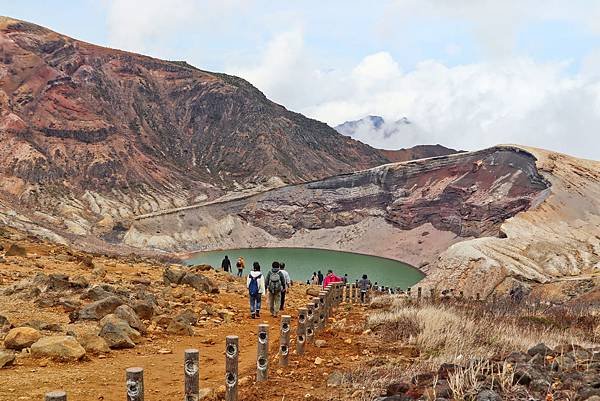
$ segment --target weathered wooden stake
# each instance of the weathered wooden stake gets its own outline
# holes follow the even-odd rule
[[[314,337],[314,306],[311,302],[306,305],[307,311],[306,334],[306,343],[308,344],[312,344]]]
[[[269,347],[268,342],[268,336],[269,324],[258,324],[258,337],[257,360],[257,382],[264,381],[268,380],[268,351]]]
[[[326,310],[325,299],[326,293],[322,290],[319,294],[319,331],[323,330],[325,326],[326,320]]]
[[[144,401],[144,390],[143,369],[140,367],[132,367],[126,369],[126,383],[127,401]]]
[[[307,309],[305,308],[298,308],[298,323],[297,330],[296,347],[296,351],[297,355],[303,355],[305,346],[306,338],[306,331]]]
[[[281,319],[280,332],[279,362],[279,366],[288,366],[290,347],[291,320],[291,315],[283,315]]]
[[[238,369],[239,347],[239,337],[234,335],[226,336],[226,375],[225,380],[226,382],[225,401],[238,401]]]
[[[198,401],[199,397],[199,353],[198,349],[186,349],[184,352],[184,368],[185,384],[184,389],[185,401]]]
[[[45,401],[67,401],[67,396],[65,392],[63,391],[54,391],[46,393],[45,397]]]

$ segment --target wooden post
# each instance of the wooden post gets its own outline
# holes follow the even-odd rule
[[[312,299],[313,307],[313,329],[316,335],[317,332],[320,331],[320,316],[321,312],[320,299],[319,297],[315,297]]]
[[[185,384],[184,389],[185,401],[199,401],[199,353],[198,349],[186,349],[184,352],[184,374]]]
[[[306,335],[306,343],[308,344],[312,344],[314,337],[314,306],[311,302],[306,305],[307,312]]]
[[[65,392],[63,391],[54,391],[46,393],[45,397],[45,401],[67,401],[67,397]]]
[[[238,401],[238,369],[239,347],[239,337],[237,336],[231,335],[226,337],[226,384],[225,401]]]
[[[326,292],[322,291],[319,294],[319,329],[320,331],[324,329],[326,321],[326,315],[325,296]]]
[[[139,367],[126,368],[126,383],[127,401],[144,401],[144,390],[143,369]]]
[[[279,360],[279,366],[288,366],[290,347],[291,320],[291,315],[283,315],[281,319],[280,334]]]
[[[298,308],[298,321],[297,332],[296,351],[297,355],[303,355],[305,346],[306,338],[306,330],[307,308]]]
[[[257,360],[257,375],[256,382],[266,381],[268,378],[268,336],[269,324],[258,324],[258,337]]]

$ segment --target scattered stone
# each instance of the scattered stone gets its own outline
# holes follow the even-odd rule
[[[4,339],[4,344],[5,348],[19,350],[30,347],[34,343],[40,339],[42,335],[39,331],[33,328],[29,327],[18,327],[10,330]]]
[[[502,401],[502,399],[499,394],[492,390],[483,390],[477,394],[476,401]]]
[[[314,361],[315,366],[316,365],[320,365],[324,362],[322,358],[318,357],[316,357]]]
[[[319,348],[322,348],[326,346],[326,341],[321,339],[318,339],[314,341],[314,345]]]
[[[194,330],[192,326],[184,320],[178,319],[173,319],[169,324],[167,328],[167,332],[171,334],[179,335],[194,336]]]
[[[183,322],[189,325],[196,325],[198,321],[198,318],[194,311],[190,309],[187,309],[177,315],[173,320],[178,320]]]
[[[79,342],[87,353],[94,354],[101,354],[110,352],[110,349],[106,340],[98,335],[91,333],[86,333],[78,337]]]
[[[143,320],[151,320],[155,312],[154,306],[151,302],[144,300],[138,301],[133,304],[132,307],[139,318]]]
[[[123,304],[123,302],[120,297],[115,296],[111,296],[100,300],[99,301],[93,302],[87,305],[79,311],[79,319],[84,320],[100,320],[105,316],[111,313],[119,306]]]
[[[532,357],[539,354],[540,355],[544,356],[544,357],[548,355],[555,355],[554,351],[543,343],[540,343],[533,347],[528,350],[527,353]]]
[[[139,332],[129,326],[127,322],[109,313],[101,322],[102,327],[99,336],[105,339],[110,349],[133,348],[135,343],[141,341],[141,336]]]
[[[127,305],[120,305],[114,310],[114,314],[118,317],[127,322],[129,326],[135,329],[141,333],[146,333],[146,328],[145,326],[137,315],[134,309]]]
[[[80,360],[86,353],[85,349],[80,345],[74,337],[70,336],[50,336],[48,337],[43,337],[31,346],[31,355],[38,357],[46,357],[61,360]]]
[[[210,293],[218,293],[219,291],[218,287],[208,278],[201,274],[188,272],[184,270],[171,267],[167,267],[163,273],[163,280],[166,285],[174,284],[175,285],[186,284],[199,291]]]
[[[27,255],[27,251],[22,247],[17,244],[13,243],[9,247],[5,253],[5,256],[15,256],[26,257]]]
[[[15,359],[15,355],[14,353],[10,351],[0,350],[0,369],[5,367],[8,366],[12,365]]]
[[[168,354],[172,354],[173,352],[172,350],[168,349],[159,349],[158,352],[158,354],[164,354],[162,355]]]
[[[12,327],[11,323],[9,321],[5,316],[1,315],[0,316],[0,333],[8,332]]]
[[[333,371],[329,376],[327,380],[327,387],[337,387],[341,385],[343,381],[344,377],[344,375],[339,371]]]
[[[219,317],[223,320],[224,323],[228,323],[232,321],[235,315],[233,312],[226,310],[222,310],[218,312]]]

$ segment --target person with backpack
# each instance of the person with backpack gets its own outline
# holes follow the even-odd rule
[[[221,268],[222,268],[224,272],[230,272],[231,270],[231,262],[228,257],[226,254],[221,264]]]
[[[271,314],[274,318],[278,316],[279,309],[281,305],[281,293],[285,286],[285,281],[284,277],[280,272],[280,267],[279,262],[275,261],[272,264],[272,269],[268,273],[266,279],[266,284],[269,294],[269,306]]]
[[[285,283],[285,287],[282,289],[281,294],[281,299],[280,310],[282,311],[284,310],[285,302],[285,297],[287,292],[289,288],[292,284],[289,273],[285,269],[285,263],[281,262],[283,263],[280,263],[280,274],[283,275]]]
[[[371,287],[371,283],[368,279],[366,274],[362,274],[362,278],[358,283],[358,287],[360,291],[360,297],[361,303],[365,303],[366,296],[368,291]]]
[[[245,261],[243,257],[239,257],[237,262],[236,265],[238,271],[237,272],[237,276],[242,278],[243,270],[245,267]]]
[[[260,266],[258,262],[253,262],[253,270],[249,274],[247,278],[247,286],[249,293],[250,306],[251,318],[254,319],[257,317],[260,317],[261,299],[262,296],[265,292],[265,280],[260,270]]]

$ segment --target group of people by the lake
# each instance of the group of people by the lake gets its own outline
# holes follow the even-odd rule
[[[247,277],[246,284],[249,296],[251,318],[260,318],[261,303],[263,295],[267,294],[270,313],[273,317],[277,317],[280,311],[284,310],[286,298],[286,294],[292,285],[292,281],[288,272],[285,268],[285,263],[273,261],[270,269],[264,277],[261,271],[261,265],[257,262],[253,262],[252,268]],[[401,290],[388,287],[379,286],[377,282],[372,284],[367,275],[363,274],[361,278],[356,280],[355,284],[359,290],[361,303],[365,303],[367,299],[367,295],[370,290],[374,290],[380,292],[388,292],[391,294]],[[339,282],[348,283],[349,279],[347,273],[342,276],[337,276],[330,268],[325,276],[321,271],[314,272],[311,278],[305,282],[310,285],[317,285],[326,288],[329,284]],[[222,271],[234,274],[229,256],[225,256],[221,264]],[[242,278],[245,267],[245,261],[243,257],[239,257],[236,262],[237,276]]]

